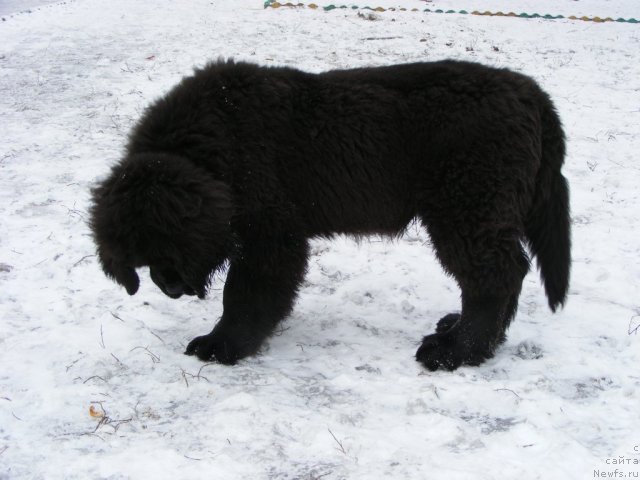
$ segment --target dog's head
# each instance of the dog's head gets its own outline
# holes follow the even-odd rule
[[[166,295],[176,299],[183,294],[204,297],[212,274],[224,264],[232,244],[230,224],[232,211],[229,189],[225,184],[214,179],[210,173],[182,157],[168,154],[149,153],[128,156],[113,168],[111,174],[92,191],[91,227],[101,265],[106,275],[125,287],[130,296],[137,292],[140,281],[135,269],[149,265],[151,278]]]

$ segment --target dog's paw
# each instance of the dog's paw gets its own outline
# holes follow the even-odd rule
[[[493,356],[495,346],[476,343],[473,338],[461,337],[455,321],[451,326],[445,323],[453,320],[456,314],[451,314],[443,318],[438,325],[438,329],[442,326],[443,331],[438,331],[423,338],[422,344],[416,353],[416,360],[423,364],[428,370],[434,371],[439,369],[453,371],[462,365],[477,366]]]
[[[200,360],[207,361],[213,361],[227,365],[232,365],[237,363],[237,361],[245,356],[233,341],[227,337],[218,333],[211,333],[207,335],[197,337],[190,342],[187,347],[185,353],[187,355],[196,355]]]
[[[452,371],[458,368],[464,362],[458,353],[455,343],[455,338],[445,333],[436,333],[424,337],[422,344],[416,353],[416,360],[423,364],[428,370],[433,371],[440,369]]]
[[[459,320],[461,316],[460,313],[452,313],[445,316],[438,321],[436,328],[436,333],[444,333],[452,328]]]

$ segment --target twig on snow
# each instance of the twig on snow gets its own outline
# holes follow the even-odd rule
[[[188,382],[187,377],[198,379],[198,380],[203,379],[209,383],[210,383],[209,379],[206,377],[201,375],[202,368],[203,368],[209,364],[205,365],[199,369],[198,373],[194,375],[188,372],[181,368],[181,374],[184,380],[187,387],[189,387],[189,383]]]
[[[150,329],[147,326],[147,330],[153,335],[157,338],[164,344],[166,344],[164,340],[158,335]]]
[[[92,375],[94,376],[89,377],[81,383],[85,384],[90,380],[97,378],[101,380],[106,383],[107,383],[105,379],[97,375]]]
[[[510,389],[506,388],[501,388],[493,390],[496,391],[508,391],[512,393],[519,399],[521,398],[516,392]]]
[[[635,315],[633,316],[632,316],[629,322],[628,335],[637,334],[640,329],[640,322],[632,328],[632,325],[634,321],[634,319],[640,318],[640,315]]]
[[[437,399],[440,399],[438,392],[438,390],[436,386],[434,385],[432,385],[432,390]]]
[[[279,327],[274,333],[273,335],[276,336],[280,336],[290,329],[290,327]]]
[[[64,205],[62,206],[67,209],[67,214],[70,216],[76,215],[77,216],[81,218],[79,219],[85,220],[86,218],[86,213],[82,211],[75,208],[74,208],[70,208]],[[74,207],[75,207],[75,203],[74,202]]]
[[[103,326],[101,323],[100,329],[100,333],[101,339],[100,344],[103,349],[107,348],[105,346],[103,332]]]
[[[79,260],[73,264],[71,268],[75,268],[77,266],[85,260],[89,258],[97,256],[94,254],[90,254],[92,255],[86,255]]]
[[[329,475],[333,472],[330,471],[329,472],[318,475],[311,473],[309,477],[309,480],[320,480],[320,479]]]
[[[202,459],[190,457],[186,455],[182,455],[186,458],[190,460],[199,461],[203,460]]]
[[[109,354],[122,366],[126,366],[112,353]]]
[[[189,384],[187,378],[186,379],[187,372],[183,369],[181,367],[181,374],[185,382],[187,388],[189,388]],[[191,375],[190,373],[189,375]]]
[[[133,420],[132,418],[124,419],[113,419],[109,417],[101,401],[95,401],[91,404],[99,405],[101,410],[97,416],[100,416],[100,420],[91,434],[94,434],[103,426],[107,425],[113,428],[113,433],[117,432],[121,425],[129,423]]]
[[[99,435],[93,432],[84,432],[77,435],[82,436],[91,436],[96,437],[105,442],[104,438],[103,438]]]
[[[135,350],[139,349],[143,349],[147,355],[149,355],[152,360],[153,363],[159,363],[160,361],[160,357],[155,354],[148,349],[148,347],[137,346],[130,350],[131,353]]]
[[[400,39],[404,37],[396,36],[390,36],[388,37],[370,37],[364,38],[365,41],[382,40],[387,40]]]
[[[214,365],[218,365],[217,363],[213,362],[208,362],[201,366],[199,370],[197,375],[198,377],[201,376],[201,373],[204,368],[210,366]],[[204,376],[203,378],[205,378]]]
[[[344,447],[341,441],[340,442],[337,438],[329,428],[327,429],[339,447],[339,451],[341,451],[345,456],[346,454],[346,452]]]
[[[66,372],[67,372],[78,362],[83,358],[84,358],[85,355],[84,355],[79,358],[75,360],[70,364],[66,366]]]
[[[106,416],[101,419],[93,433],[95,433],[100,426],[107,425],[113,428],[114,432],[112,433],[116,433],[120,427],[124,424],[130,423],[133,419],[131,418],[119,420],[113,419],[107,416]]]

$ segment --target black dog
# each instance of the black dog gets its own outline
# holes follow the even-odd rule
[[[551,101],[532,79],[514,72],[469,63],[449,61],[346,70],[312,74],[288,68],[268,68],[230,61],[211,64],[183,81],[149,108],[131,135],[125,157],[93,192],[91,225],[104,272],[134,294],[140,283],[135,268],[149,265],[152,279],[172,299],[184,294],[204,297],[213,273],[229,263],[223,299],[225,313],[210,334],[193,339],[185,353],[229,364],[256,352],[292,308],[307,266],[309,238],[344,234],[400,234],[416,216],[427,229],[442,267],[456,280],[462,291],[462,311],[441,318],[434,334],[425,337],[415,357],[430,370],[478,364],[491,357],[514,316],[523,279],[530,266],[523,242],[536,257],[552,311],[565,302],[570,266],[570,230],[568,186],[560,171],[565,155],[564,133]]]

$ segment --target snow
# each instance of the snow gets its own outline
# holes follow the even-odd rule
[[[0,479],[176,479],[187,478],[260,479],[393,479],[596,478],[596,472],[640,475],[638,392],[640,386],[639,219],[640,167],[636,158],[640,139],[640,27],[632,24],[388,12],[362,17],[355,10],[262,9],[263,1],[195,0],[190,2],[81,0],[15,10],[0,23]],[[438,318],[458,308],[458,288],[442,272],[430,250],[428,238],[414,225],[401,240],[314,241],[309,273],[294,312],[260,354],[233,367],[202,363],[181,354],[190,338],[208,332],[221,312],[221,278],[207,300],[165,298],[143,272],[140,292],[133,297],[101,275],[86,222],[89,189],[121,155],[127,132],[145,107],[195,67],[220,56],[271,64],[292,65],[309,71],[447,58],[467,59],[517,69],[535,77],[554,98],[567,129],[569,153],[565,170],[572,189],[574,260],[569,301],[563,312],[551,315],[535,271],[526,277],[518,315],[496,357],[479,367],[465,367],[453,372],[426,373],[412,358],[422,336],[432,331]],[[392,4],[418,8],[491,9],[584,15],[640,17],[636,0],[602,1],[437,1],[397,0]]]
[[[0,15],[14,14],[19,13],[31,13],[31,11],[38,7],[56,4],[55,0],[27,0],[29,1],[21,0],[2,0],[0,3]]]

